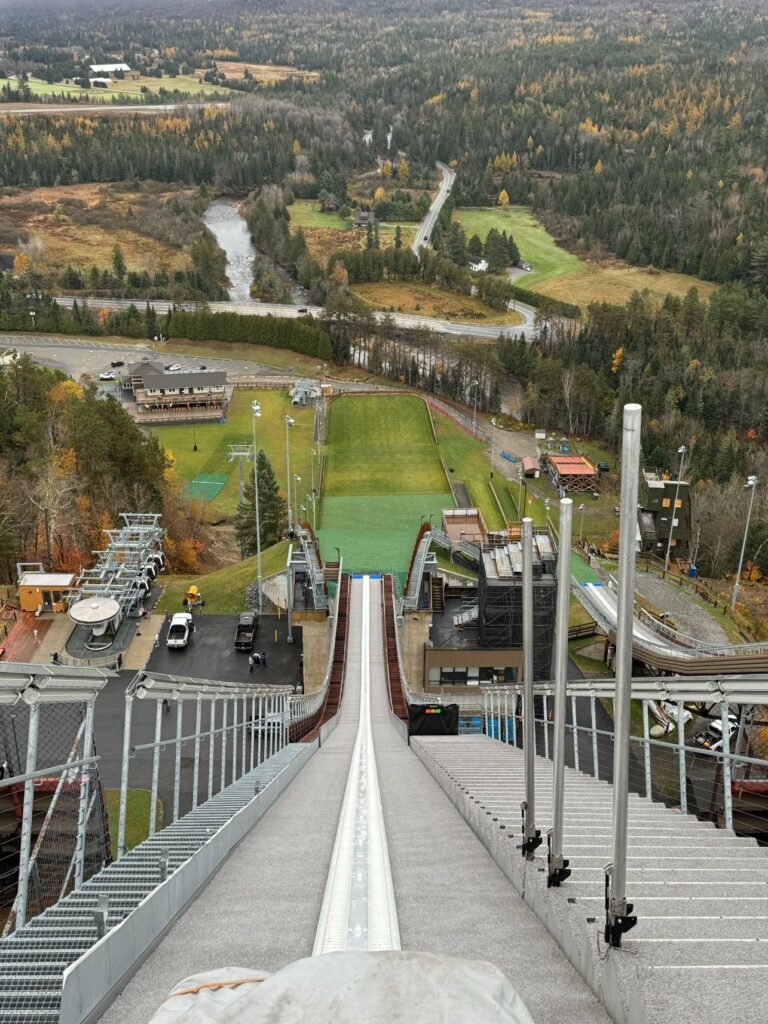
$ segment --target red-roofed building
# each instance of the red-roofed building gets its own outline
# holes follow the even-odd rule
[[[553,455],[545,454],[544,463],[548,470],[554,486],[559,490],[576,493],[596,492],[599,488],[599,476],[596,468],[586,457],[579,455]]]

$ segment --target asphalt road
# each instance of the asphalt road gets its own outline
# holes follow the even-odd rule
[[[451,190],[456,175],[449,167],[437,161],[437,166],[441,173],[442,179],[438,192],[422,222],[417,229],[415,237],[411,247],[412,252],[417,256],[420,249],[428,246],[435,226],[443,206]]]
[[[204,365],[210,370],[218,370],[234,375],[251,375],[285,377],[297,376],[277,368],[249,359],[214,357],[194,357],[168,352],[163,344],[120,345],[88,338],[60,338],[48,335],[36,335],[0,334],[0,346],[12,348],[32,354],[44,364],[61,370],[76,380],[83,374],[97,375],[103,371],[111,369],[111,361],[123,361],[126,365],[147,359],[166,365],[177,363],[186,371],[193,371]],[[106,382],[105,386],[117,390],[117,382]],[[115,370],[118,374],[122,367]]]
[[[506,325],[501,324],[489,325],[465,323],[384,311],[375,311],[374,316],[379,321],[387,320],[402,328],[409,329],[420,327],[436,333],[464,338],[469,337],[496,339],[500,334],[517,335],[522,334],[528,338],[532,338],[534,327],[535,308],[516,301],[515,310],[523,319],[523,323]],[[250,303],[212,302],[207,305],[210,312],[229,312],[247,316],[271,316],[285,318],[296,318],[310,314],[318,318],[324,314],[324,307],[263,303],[254,300]],[[63,306],[71,306],[74,301],[85,301],[92,307],[111,309],[124,309],[131,305],[142,307],[146,300],[110,299],[78,295],[74,296],[55,296],[56,301]],[[167,300],[151,300],[151,304],[159,314],[166,312],[175,304]]]

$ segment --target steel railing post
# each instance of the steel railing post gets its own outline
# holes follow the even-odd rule
[[[238,776],[237,769],[238,743],[238,702],[237,697],[233,697],[232,703],[233,707],[232,738],[232,775],[231,780],[234,784]]]
[[[568,631],[570,588],[570,563],[573,501],[566,498],[560,502],[560,535],[559,539],[556,624],[554,660],[555,693],[554,702],[553,771],[553,822],[549,847],[548,886],[556,886],[569,877],[568,862],[563,857],[564,785],[566,710],[567,702],[568,642]],[[547,728],[547,702],[545,697],[545,731]]]
[[[261,765],[263,751],[262,736],[264,725],[263,713],[264,711],[264,698],[260,695],[258,699],[258,723],[259,721],[257,736],[258,745],[257,756],[257,764]]]
[[[90,777],[91,765],[84,765],[81,770],[78,818],[78,834],[77,834],[73,885],[76,890],[82,885],[84,874],[86,839],[87,830]],[[82,757],[86,758],[91,756],[93,743],[93,731],[94,701],[88,701],[86,705]]]
[[[616,668],[614,715],[615,722],[613,772],[613,831],[612,860],[606,871],[605,892],[606,910],[605,941],[616,947],[620,946],[622,935],[636,924],[636,917],[631,916],[632,906],[626,900],[626,879],[629,755],[631,712],[631,683],[635,554],[641,439],[641,406],[632,402],[624,406],[621,475],[619,566],[615,664]]]
[[[517,715],[518,695],[515,691],[513,702],[512,715],[512,745],[516,747],[517,745]]]
[[[543,696],[543,710],[544,732],[544,755],[546,759],[549,759],[549,741],[548,718],[548,697],[545,693]]]
[[[678,745],[679,769],[680,803],[680,809],[682,814],[687,814],[687,785],[686,762],[685,737],[684,714],[684,705],[682,701],[678,701],[677,705],[678,719],[677,723]]]
[[[192,790],[192,809],[196,808],[198,804],[199,776],[201,745],[202,715],[202,699],[198,695],[196,703],[195,736],[194,747],[193,779]]]
[[[592,749],[593,773],[595,778],[599,779],[598,748],[598,743],[596,719],[596,698],[593,693],[590,698],[591,729]]]
[[[127,800],[129,771],[133,697],[126,693],[125,705],[123,748],[121,771],[120,800],[119,807],[117,857],[121,858],[126,852],[126,834]]]
[[[740,710],[739,723],[734,753],[737,758],[742,750],[747,714],[747,705],[742,704]],[[743,765],[740,765],[738,761],[734,759],[733,764],[732,778],[735,777],[737,770],[740,776],[743,775]]]
[[[483,692],[483,733],[488,737],[488,696],[487,692]]]
[[[220,790],[224,790],[226,783],[226,767],[227,741],[228,701],[226,697],[222,700],[222,734],[220,773]]]
[[[15,904],[16,913],[15,920],[16,931],[26,923],[29,877],[29,869],[34,801],[34,778],[26,778],[24,785],[24,791],[19,853],[18,882]],[[29,717],[25,774],[35,773],[38,741],[40,705],[32,702],[29,706]]]
[[[181,737],[183,733],[182,727],[183,707],[183,701],[179,698],[176,705],[176,736],[175,740],[174,785],[173,822],[178,820],[180,812],[181,772]]]
[[[248,770],[247,765],[247,696],[244,695],[242,699],[242,719],[241,728],[242,736],[241,745],[242,763],[241,774],[245,775]]]
[[[160,747],[162,726],[163,706],[161,700],[156,700],[156,716],[153,752],[153,763],[151,783],[151,791],[149,815],[149,836],[153,835],[156,830],[156,818],[159,776]]]
[[[540,831],[536,829],[535,818],[535,735],[533,681],[533,523],[531,517],[525,517],[522,522],[523,600],[523,635],[524,733],[525,797],[523,805],[523,834],[522,853],[528,860],[532,860],[536,849],[541,843]]]
[[[216,698],[214,697],[210,703],[210,723],[208,769],[208,800],[212,799],[213,793],[214,764],[215,756],[215,736],[216,714]]]
[[[723,786],[724,826],[728,829],[733,829],[732,788],[731,789],[732,773],[729,725],[729,704],[724,700],[721,704],[721,717],[723,744],[723,768],[722,772]]]
[[[505,689],[504,696],[504,740],[505,744],[509,745],[509,729],[508,706],[508,694]]]
[[[573,733],[574,763],[574,770],[580,771],[580,764],[578,738],[577,709],[576,698],[572,695],[571,700],[572,729]]]
[[[250,740],[250,770],[252,771],[255,765],[256,739],[255,727],[256,723],[256,698],[254,694],[251,698]]]
[[[651,753],[649,723],[649,712],[647,699],[643,699],[642,703],[643,725],[644,749],[645,794],[648,799],[652,799]]]

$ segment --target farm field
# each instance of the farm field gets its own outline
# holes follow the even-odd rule
[[[362,396],[337,399],[331,404],[326,470],[321,511],[320,542],[325,559],[332,556],[334,547],[340,547],[347,567],[358,571],[392,569],[404,575],[421,521],[430,515],[439,517],[442,508],[451,507],[453,502],[432,434],[426,404],[416,396]]]
[[[69,100],[87,97],[89,102],[100,102],[150,100],[160,95],[160,89],[164,94],[176,92],[180,94],[199,97],[206,96],[225,98],[232,95],[231,90],[202,81],[202,77],[197,75],[179,75],[174,78],[166,77],[161,78],[142,76],[136,79],[112,80],[107,88],[93,88],[85,89],[65,82],[51,83],[32,78],[27,83],[32,95]]]
[[[322,212],[316,200],[296,200],[289,208],[291,228],[303,230],[310,254],[324,264],[336,252],[365,245],[367,235],[365,229],[352,227],[352,217],[342,217],[336,212]],[[396,223],[380,222],[379,227],[379,240],[382,248],[394,246],[396,228],[400,226],[403,247],[410,245],[415,233],[416,225],[410,222]]]
[[[86,271],[94,264],[102,269],[110,266],[115,244],[118,238],[128,270],[182,270],[191,267],[190,255],[181,244],[174,244],[166,234],[163,240],[148,233],[157,234],[162,209],[174,198],[192,194],[192,190],[174,190],[146,188],[127,188],[113,185],[84,184],[35,189],[0,197],[0,233],[4,244],[15,246],[19,239],[38,238],[42,242],[46,269],[61,271],[69,265]]]
[[[475,297],[443,290],[436,286],[412,282],[387,282],[352,285],[350,290],[372,308],[412,314],[421,314],[426,317],[448,319],[468,322],[511,325],[522,323],[523,317],[515,311],[504,312],[492,309]]]
[[[244,80],[246,68],[251,77],[257,81],[268,84],[293,78],[301,78],[308,81],[318,80],[319,72],[304,71],[288,65],[259,64],[246,62],[217,59],[216,64],[219,71],[224,74],[226,78],[239,81]]]
[[[257,446],[264,449],[274,469],[281,491],[286,489],[286,449],[284,416],[289,413],[296,422],[290,429],[291,474],[298,473],[302,479],[298,489],[300,505],[304,500],[304,494],[310,491],[312,434],[314,418],[314,408],[293,408],[287,392],[264,390],[254,391],[236,390],[230,403],[226,424],[204,423],[153,427],[149,428],[173,456],[175,473],[180,480],[189,486],[197,478],[208,480],[223,477],[223,485],[206,506],[215,515],[232,516],[236,510],[239,499],[239,470],[237,461],[227,462],[229,444],[252,444],[251,402],[255,398],[262,404],[262,415],[257,421]],[[293,505],[293,487],[290,500]],[[194,451],[195,441],[199,450]]]
[[[691,286],[696,287],[703,298],[710,295],[717,286],[692,277],[667,271],[651,271],[615,260],[596,262],[583,260],[561,248],[528,208],[511,206],[506,208],[463,208],[454,211],[454,219],[461,223],[468,238],[476,233],[483,241],[492,228],[512,234],[520,250],[522,259],[531,264],[533,271],[517,277],[515,284],[561,300],[575,303],[584,308],[592,301],[619,303],[627,302],[633,291],[646,288],[653,294],[663,297],[669,292],[683,296]]]

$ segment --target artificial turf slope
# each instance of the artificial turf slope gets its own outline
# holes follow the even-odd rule
[[[322,524],[318,534],[325,558],[332,557],[334,546],[341,549],[346,568],[355,571],[397,571],[401,576],[405,573],[422,517],[432,514],[439,522],[440,511],[453,503],[434,440],[425,403],[418,396],[347,396],[333,401],[330,415],[327,462],[322,505]]]

